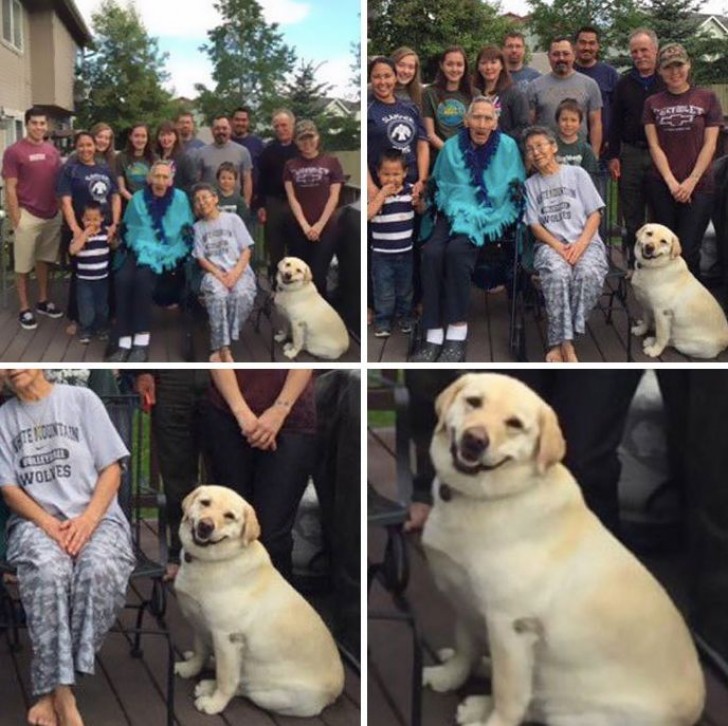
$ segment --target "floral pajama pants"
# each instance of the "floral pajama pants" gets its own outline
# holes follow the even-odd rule
[[[548,344],[552,347],[574,339],[575,335],[584,333],[586,320],[601,294],[608,268],[606,248],[600,240],[593,240],[588,246],[576,265],[571,265],[560,254],[544,243],[537,243],[534,258],[534,267],[538,271],[545,302],[548,320]]]
[[[225,346],[229,346],[232,340],[238,340],[240,331],[252,310],[256,295],[255,278],[243,273],[232,289],[228,289],[222,282],[209,273],[205,273],[201,286],[201,291],[209,317],[211,348],[214,352]]]
[[[75,684],[75,672],[94,674],[95,655],[124,604],[129,576],[134,569],[135,561],[127,531],[118,522],[103,520],[75,559],[63,551],[56,542],[32,522],[25,520],[13,526],[9,535],[7,559],[17,570],[19,590],[33,651],[31,666],[31,682],[34,695],[47,694],[58,686]]]

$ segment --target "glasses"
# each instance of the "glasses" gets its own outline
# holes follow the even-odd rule
[[[527,146],[525,149],[527,155],[532,155],[538,152],[541,152],[551,147],[551,143],[541,143],[543,144],[538,144],[531,146]]]

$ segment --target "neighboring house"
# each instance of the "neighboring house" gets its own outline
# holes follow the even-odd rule
[[[47,110],[51,139],[58,142],[69,137],[74,110],[74,73],[77,53],[91,42],[91,36],[73,0],[0,0],[0,28],[2,32],[0,39],[0,156],[6,147],[24,136],[24,112],[28,107],[37,106]]]
[[[693,17],[700,19],[699,30],[704,30],[708,36],[715,38],[724,39],[728,38],[728,16],[709,14],[696,13]]]
[[[349,117],[359,121],[361,117],[361,105],[359,101],[350,101],[346,99],[338,98],[328,98],[322,100],[323,113],[328,116],[341,117]]]

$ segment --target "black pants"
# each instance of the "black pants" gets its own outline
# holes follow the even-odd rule
[[[200,482],[200,458],[202,450],[202,421],[210,382],[208,369],[189,370],[159,370],[155,374],[156,404],[152,410],[152,430],[167,502],[167,514],[170,531],[170,560],[178,562],[181,545],[179,538],[179,528],[182,514],[181,502],[199,483],[212,483],[209,477]]]
[[[130,253],[123,265],[114,275],[114,282],[117,318],[115,332],[117,339],[123,336],[132,336],[137,333],[150,332],[153,295],[157,279],[157,275],[150,267],[137,264],[135,256]]]
[[[233,415],[210,404],[206,409],[203,419],[205,442],[216,483],[232,488],[252,505],[256,512],[261,528],[261,541],[268,551],[275,567],[290,581],[292,572],[292,530],[298,506],[317,458],[316,439],[312,435],[296,433],[278,433],[276,451],[263,451],[251,447],[245,440]]]

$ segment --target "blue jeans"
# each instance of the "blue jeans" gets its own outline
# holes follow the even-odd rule
[[[108,301],[109,297],[109,282],[108,278],[93,280],[80,279],[76,278],[76,293],[78,312],[78,320],[81,334],[89,334],[102,331],[108,327],[109,307]]]
[[[393,318],[409,318],[411,313],[413,290],[413,251],[389,254],[373,251],[371,255],[371,274],[373,286],[375,317],[375,326],[391,327]]]

